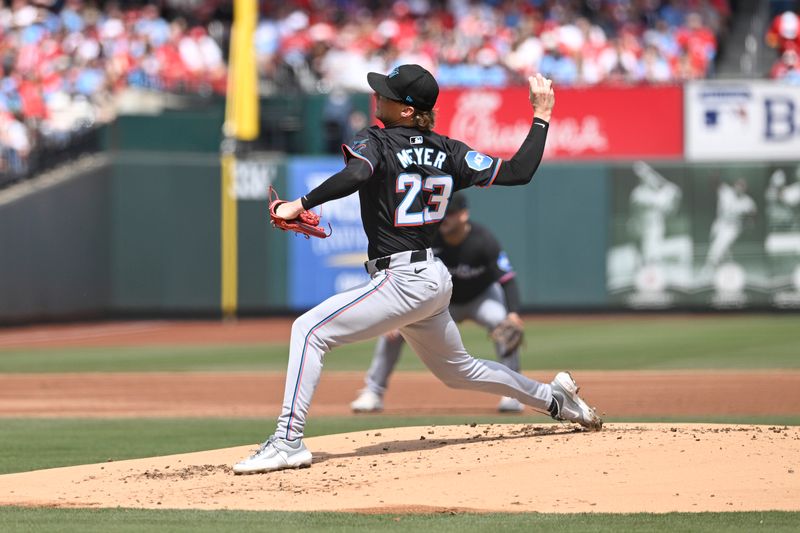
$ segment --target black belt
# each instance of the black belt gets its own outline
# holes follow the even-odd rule
[[[423,249],[421,250],[414,250],[411,254],[409,263],[414,263],[422,261],[426,261],[428,256],[427,250]],[[391,256],[385,256],[375,260],[375,267],[377,271],[383,270],[389,268],[391,261]]]

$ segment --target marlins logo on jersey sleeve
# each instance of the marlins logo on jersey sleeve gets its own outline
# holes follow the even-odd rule
[[[369,140],[368,138],[356,138],[353,142],[351,146],[353,152],[360,155],[365,149]]]
[[[357,158],[367,162],[373,172],[380,158],[380,143],[377,137],[377,127],[372,127],[363,129],[356,134],[353,141],[350,145],[342,145],[342,149],[346,162],[352,158]]]

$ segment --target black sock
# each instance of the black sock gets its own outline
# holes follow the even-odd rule
[[[553,418],[557,418],[557,417],[559,413],[559,407],[556,399],[554,395],[551,400],[551,402],[548,408],[548,411]]]

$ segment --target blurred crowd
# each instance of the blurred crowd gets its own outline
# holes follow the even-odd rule
[[[263,81],[278,89],[292,84],[304,91],[339,89],[366,90],[365,74],[370,71],[386,72],[399,63],[419,63],[433,72],[442,86],[502,86],[523,82],[532,73],[541,72],[562,85],[610,83],[662,83],[704,78],[712,74],[719,40],[727,31],[731,13],[728,0],[523,0],[476,2],[468,0],[417,0],[350,2],[331,0],[283,1],[262,2],[263,16],[256,33],[256,48]]]
[[[503,86],[522,83],[532,73],[541,72],[561,86],[618,83],[671,83],[713,76],[719,47],[729,31],[732,5],[726,0],[258,0],[260,15],[254,41],[263,94],[273,93],[367,91],[366,72],[387,72],[400,63],[419,63],[434,72],[442,87]],[[5,0],[0,3],[0,174],[25,174],[36,147],[63,147],[85,131],[114,118],[116,94],[128,88],[209,95],[226,92],[226,57],[232,14],[231,0]],[[777,13],[765,40],[780,55],[770,76],[797,82],[800,77],[800,20],[794,10]]]
[[[114,95],[124,88],[137,87],[167,91],[213,93],[224,93],[226,82],[226,67],[221,41],[208,34],[213,25],[196,23],[180,15],[192,16],[197,10],[178,11],[168,22],[157,5],[140,2],[103,2],[99,4],[82,0],[62,0],[40,1],[13,0],[0,5],[0,175],[12,177],[27,174],[31,163],[31,155],[37,148],[62,149],[85,132],[114,118]],[[221,37],[225,28],[218,27]]]

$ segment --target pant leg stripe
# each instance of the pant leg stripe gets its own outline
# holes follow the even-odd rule
[[[330,322],[348,309],[352,308],[372,294],[379,290],[389,278],[388,272],[386,276],[377,286],[372,288],[367,292],[339,309],[312,327],[305,337],[303,351],[302,351],[300,368],[295,386],[285,438],[289,441],[294,417],[294,410],[304,369],[305,357],[308,346],[310,336],[318,329]]]

